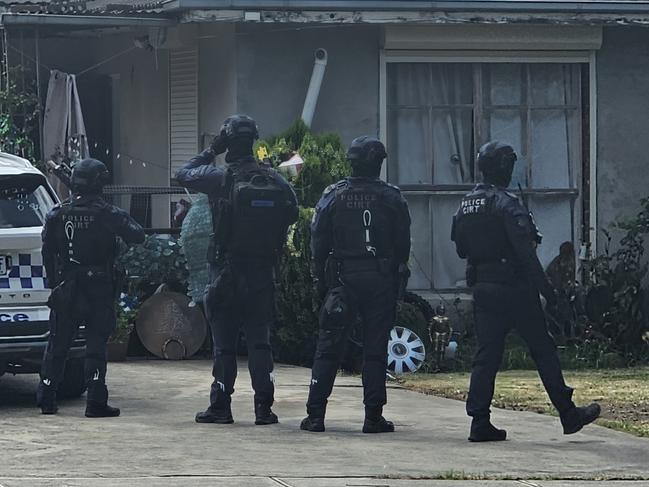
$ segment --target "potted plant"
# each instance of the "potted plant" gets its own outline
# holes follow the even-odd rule
[[[110,361],[122,361],[126,360],[128,346],[130,335],[134,328],[134,325],[137,314],[138,303],[137,298],[131,296],[122,292],[116,305],[116,327],[109,339],[107,345],[107,359]]]

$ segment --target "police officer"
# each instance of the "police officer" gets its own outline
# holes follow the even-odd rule
[[[210,404],[206,411],[196,413],[195,422],[228,424],[233,422],[231,402],[237,371],[236,355],[240,324],[245,329],[249,366],[254,391],[255,425],[277,424],[278,419],[271,409],[274,400],[273,363],[270,341],[270,328],[274,321],[274,269],[280,251],[286,240],[287,229],[297,218],[297,202],[295,194],[285,179],[272,169],[259,165],[253,155],[253,145],[258,136],[258,129],[254,120],[244,115],[236,115],[226,119],[219,134],[209,148],[186,163],[176,174],[177,181],[184,187],[207,194],[211,207],[214,230],[208,258],[210,266],[210,280],[204,301],[207,317],[211,327],[214,347],[213,383],[211,387]],[[216,155],[226,152],[226,167],[218,167],[212,164]]]
[[[45,353],[37,395],[37,401],[43,414],[57,413],[56,392],[63,375],[67,354],[80,324],[85,324],[86,345],[85,372],[87,384],[87,405],[85,413],[87,417],[110,417],[120,415],[120,410],[107,405],[108,391],[105,383],[106,371],[106,342],[115,328],[115,301],[119,288],[118,277],[114,267],[117,245],[116,237],[120,237],[128,244],[144,242],[144,230],[124,211],[105,202],[100,195],[109,175],[104,163],[94,159],[84,159],[74,166],[71,176],[72,197],[63,204],[55,206],[47,216],[42,235],[42,252],[48,285],[52,290],[50,301],[50,335]]]
[[[386,156],[385,146],[375,138],[363,136],[353,140],[346,156],[352,167],[352,176],[327,188],[318,203],[311,228],[311,245],[315,283],[321,296],[326,295],[320,314],[320,329],[307,406],[308,417],[301,422],[301,429],[316,432],[324,431],[325,410],[350,330],[357,316],[361,318],[363,326],[363,365],[362,378],[364,389],[365,419],[362,432],[369,433],[393,432],[395,426],[381,415],[386,401],[386,389],[387,347],[389,332],[394,325],[397,297],[407,283],[407,263],[410,251],[410,217],[408,207],[398,188],[379,179],[382,162]]]
[[[548,332],[539,293],[543,295],[550,306],[556,303],[555,291],[550,284],[536,255],[536,247],[541,239],[530,213],[515,195],[505,190],[510,184],[517,155],[511,146],[493,140],[481,147],[478,156],[478,167],[485,180],[464,197],[453,219],[452,236],[458,255],[467,261],[467,283],[473,290],[475,325],[478,347],[475,357],[466,408],[472,419],[469,441],[500,441],[506,439],[506,431],[494,427],[490,421],[490,405],[493,397],[495,376],[501,363],[506,335],[514,327],[528,345],[544,386],[554,406],[559,413],[565,434],[573,434],[596,419],[600,413],[599,405],[594,403],[586,407],[576,407],[572,400],[573,390],[565,384],[555,345]]]

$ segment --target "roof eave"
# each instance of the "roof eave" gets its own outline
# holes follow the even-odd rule
[[[649,14],[649,1],[639,0],[604,1],[564,1],[550,0],[546,1],[488,0],[473,0],[459,1],[455,0],[437,1],[393,1],[377,0],[373,1],[355,0],[344,1],[326,0],[168,0],[162,5],[165,12],[196,9],[209,10],[233,9],[238,10],[281,10],[324,11],[330,10],[341,11],[407,11],[486,12],[535,13],[533,12],[611,14]]]

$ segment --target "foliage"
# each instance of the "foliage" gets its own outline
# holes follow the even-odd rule
[[[298,175],[290,180],[296,192],[301,206],[310,207],[315,206],[325,188],[350,174],[350,169],[346,159],[346,152],[340,139],[335,133],[317,134],[312,133],[302,120],[297,120],[285,133],[258,142],[256,147],[262,146],[267,149],[271,163],[276,166],[289,159],[297,152],[304,161],[302,168]]]
[[[649,197],[641,199],[641,209],[634,217],[617,222],[613,228],[624,233],[615,250],[611,250],[612,234],[603,229],[607,241],[604,252],[588,262],[589,280],[587,284],[596,299],[592,299],[588,312],[591,322],[584,335],[584,339],[601,343],[611,352],[616,352],[628,358],[646,355],[649,349],[648,317],[643,312],[642,306],[646,291],[643,287],[643,280],[647,274],[648,264],[644,258],[645,248],[645,237],[649,231]]]
[[[38,126],[39,106],[35,84],[32,82],[23,89],[18,88],[16,80],[20,77],[24,80],[25,74],[23,66],[10,69],[3,74],[2,86],[0,90],[0,150],[12,154],[28,159],[34,164],[36,160],[36,144],[34,140],[38,138],[37,131]]]
[[[416,305],[412,303],[402,301],[397,304],[396,325],[408,328],[418,335],[425,343],[428,342],[428,323],[421,309]],[[429,347],[427,344],[427,350]]]
[[[277,299],[278,324],[273,337],[276,358],[282,362],[304,365],[310,365],[313,359],[318,331],[318,311],[321,303],[314,290],[310,270],[310,225],[313,215],[313,208],[326,187],[349,174],[349,168],[346,162],[345,152],[339,137],[334,134],[313,134],[302,120],[298,120],[284,133],[266,140],[258,141],[255,151],[260,145],[267,149],[271,163],[276,166],[289,159],[297,152],[304,161],[302,169],[298,175],[290,179],[298,197],[301,206],[297,223],[292,227],[284,253],[280,260]]]
[[[162,284],[168,284],[172,289],[185,290],[187,281],[187,271],[186,260],[181,246],[175,238],[166,238],[155,235],[149,235],[143,244],[131,247],[128,251],[119,257],[119,264],[128,271],[130,287],[140,299],[150,296],[157,287]]]
[[[199,195],[194,201],[191,208],[182,223],[181,236],[180,242],[187,261],[188,279],[188,293],[194,302],[202,302],[204,291],[209,279],[209,268],[206,263],[206,259],[212,227],[212,223],[208,199],[206,195]]]
[[[137,298],[124,293],[121,293],[116,305],[116,328],[108,341],[115,343],[123,343],[127,342],[131,333],[134,328],[134,324],[136,320],[139,303]]]
[[[318,331],[318,312],[320,301],[313,287],[310,272],[310,224],[313,214],[313,209],[307,208],[300,208],[298,220],[291,230],[286,248],[280,262],[277,302],[278,324],[274,334],[274,350],[277,359],[283,362],[304,365],[309,365],[313,358]]]

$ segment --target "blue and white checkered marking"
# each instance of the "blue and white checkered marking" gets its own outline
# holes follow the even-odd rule
[[[11,269],[6,277],[0,277],[0,291],[5,289],[12,290],[17,290],[30,289],[39,290],[46,289],[46,278],[41,253],[27,254],[20,253],[11,255],[12,265]]]

